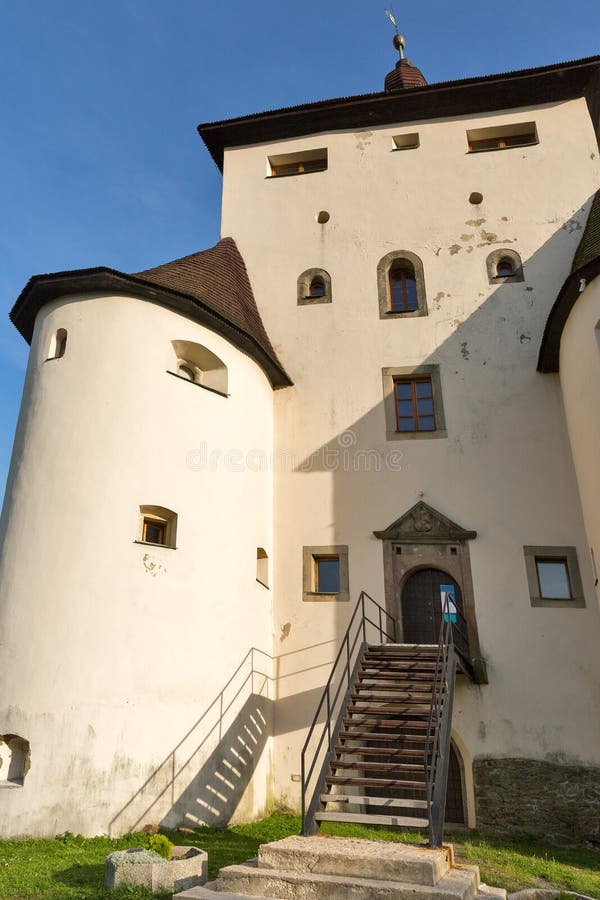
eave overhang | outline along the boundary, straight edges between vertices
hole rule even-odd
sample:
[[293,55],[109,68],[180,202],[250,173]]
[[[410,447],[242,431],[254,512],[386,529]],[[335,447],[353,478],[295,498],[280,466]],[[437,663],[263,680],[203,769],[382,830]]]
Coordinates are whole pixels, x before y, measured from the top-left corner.
[[31,343],[36,316],[41,308],[49,302],[64,297],[89,294],[102,294],[134,296],[163,306],[184,315],[218,333],[256,361],[264,371],[274,388],[289,386],[293,383],[280,364],[267,353],[254,338],[202,303],[198,299],[180,292],[158,286],[137,276],[126,274],[110,268],[97,267],[87,269],[38,275],[31,278],[17,299],[10,313],[10,319],[27,342]]
[[581,97],[586,97],[597,135],[600,116],[600,55],[583,59],[537,68],[409,88],[395,92],[382,92],[328,100],[225,120],[200,124],[198,131],[217,166],[222,171],[225,148],[251,145],[319,133],[466,115],[559,102]]

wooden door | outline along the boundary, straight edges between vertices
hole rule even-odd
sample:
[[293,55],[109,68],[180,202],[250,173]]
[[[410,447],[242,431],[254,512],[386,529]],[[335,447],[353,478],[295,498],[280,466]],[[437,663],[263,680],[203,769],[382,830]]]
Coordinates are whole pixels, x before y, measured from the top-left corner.
[[450,591],[459,613],[463,612],[462,594],[458,583],[448,574],[436,569],[420,569],[408,578],[402,591],[401,604],[401,617],[403,628],[403,639],[405,643],[422,644],[438,644],[442,615],[442,597],[445,592]]

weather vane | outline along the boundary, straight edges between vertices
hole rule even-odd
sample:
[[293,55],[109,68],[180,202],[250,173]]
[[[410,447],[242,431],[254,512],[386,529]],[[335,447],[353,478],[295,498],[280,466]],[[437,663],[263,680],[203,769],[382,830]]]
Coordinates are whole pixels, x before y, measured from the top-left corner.
[[392,24],[395,30],[394,41],[393,40],[394,45],[398,51],[401,59],[405,59],[404,51],[406,43],[404,36],[400,34],[396,17],[392,9],[385,9],[385,13],[387,17]]

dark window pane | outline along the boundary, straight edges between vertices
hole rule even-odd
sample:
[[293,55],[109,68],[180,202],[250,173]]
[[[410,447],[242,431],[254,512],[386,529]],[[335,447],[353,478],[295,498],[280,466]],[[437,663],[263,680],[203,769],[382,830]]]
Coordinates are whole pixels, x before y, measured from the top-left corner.
[[391,294],[391,303],[392,311],[404,311],[404,300],[403,283],[401,278],[395,278],[390,282]]
[[408,311],[415,311],[418,307],[418,301],[416,283],[415,279],[409,276],[407,276],[405,280],[406,295],[407,307]]
[[542,598],[555,599],[571,599],[572,595],[571,593],[566,560],[536,560],[540,589]]
[[433,416],[433,399],[418,399],[418,414],[421,416]]
[[412,397],[412,386],[410,382],[396,382],[396,390],[398,398],[403,399],[408,399]]
[[316,559],[317,571],[317,584],[316,588],[318,593],[339,593],[340,589],[340,563],[339,558],[332,558],[328,559]]
[[407,418],[403,417],[399,419],[399,431],[415,431],[415,425],[413,417]]
[[428,398],[432,397],[432,388],[431,383],[428,379],[427,381],[420,381],[416,383],[416,391],[417,397],[422,398]]
[[419,430],[424,431],[431,431],[435,430],[435,420],[433,416],[427,416],[423,417],[419,417]]
[[309,293],[310,297],[323,297],[325,293],[325,286],[323,280],[320,278],[314,278],[310,285]]
[[147,520],[145,520],[144,523],[143,540],[150,543],[163,544],[165,543],[165,538],[166,528],[164,524]]
[[398,400],[398,411],[400,416],[413,416],[413,400]]

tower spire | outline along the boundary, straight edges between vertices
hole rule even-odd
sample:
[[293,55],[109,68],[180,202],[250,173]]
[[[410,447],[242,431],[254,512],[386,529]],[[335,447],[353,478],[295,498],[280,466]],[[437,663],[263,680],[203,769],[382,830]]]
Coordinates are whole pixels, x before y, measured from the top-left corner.
[[392,24],[395,30],[393,41],[393,45],[398,52],[400,57],[394,69],[385,77],[385,90],[390,92],[415,87],[420,87],[426,85],[427,81],[419,69],[412,64],[405,56],[406,40],[404,36],[399,31],[397,20],[394,12],[390,9],[386,9],[385,12],[387,17]]

